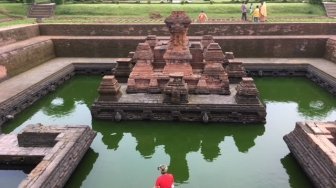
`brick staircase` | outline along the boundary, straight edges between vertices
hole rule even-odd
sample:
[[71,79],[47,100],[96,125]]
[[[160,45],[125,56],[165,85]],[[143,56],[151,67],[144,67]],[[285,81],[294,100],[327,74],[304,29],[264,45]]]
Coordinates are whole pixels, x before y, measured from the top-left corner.
[[48,18],[54,15],[55,7],[56,7],[54,2],[49,4],[32,4],[29,9],[27,18],[36,18],[38,23],[42,21],[42,18]]
[[323,4],[324,6],[328,17],[335,18],[336,18],[336,3],[332,2],[324,2]]

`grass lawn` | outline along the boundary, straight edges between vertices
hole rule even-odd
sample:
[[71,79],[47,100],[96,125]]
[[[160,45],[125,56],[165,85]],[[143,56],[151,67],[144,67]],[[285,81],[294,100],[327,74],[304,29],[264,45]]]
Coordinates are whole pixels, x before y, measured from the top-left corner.
[[[210,19],[220,19],[228,22],[233,21],[235,22],[240,20],[240,3],[236,4],[218,4],[213,4],[138,4],[67,4],[57,6],[55,16],[51,19],[45,19],[44,23],[128,23],[141,22],[143,23],[160,22],[174,10],[185,10],[192,19],[196,19],[200,11],[203,10],[207,13]],[[268,15],[268,22],[335,22],[336,20],[327,18],[323,7],[319,5],[313,5],[306,3],[267,3]],[[30,23],[34,22],[34,19],[27,19],[26,16],[28,6],[23,4],[0,4],[0,26],[12,25],[24,23]],[[149,18],[149,13],[159,13],[163,18],[154,20]],[[6,20],[6,18],[12,18],[12,21]]]

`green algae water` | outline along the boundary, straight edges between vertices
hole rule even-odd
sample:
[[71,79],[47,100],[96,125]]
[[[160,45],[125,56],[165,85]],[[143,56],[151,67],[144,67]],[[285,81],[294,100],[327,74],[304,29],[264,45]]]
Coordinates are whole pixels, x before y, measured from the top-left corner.
[[[262,100],[267,104],[267,123],[247,125],[218,123],[212,124],[176,122],[151,122],[147,121],[135,122],[112,122],[92,120],[89,108],[97,96],[97,90],[101,77],[92,76],[88,77],[77,76],[53,93],[48,95],[18,116],[12,121],[3,126],[3,133],[17,133],[28,124],[41,123],[47,125],[64,125],[68,124],[83,125],[90,125],[98,133],[87,153],[65,186],[70,188],[77,187],[97,188],[114,187],[133,187],[152,188],[158,175],[157,166],[161,164],[169,164],[169,171],[175,175],[175,187],[187,188],[222,187],[238,188],[243,187],[258,188],[281,187],[307,188],[313,186],[291,154],[282,138],[286,134],[293,130],[297,121],[336,121],[336,99],[328,93],[310,81],[304,78],[255,78]],[[17,182],[22,180],[8,175],[8,181]]]

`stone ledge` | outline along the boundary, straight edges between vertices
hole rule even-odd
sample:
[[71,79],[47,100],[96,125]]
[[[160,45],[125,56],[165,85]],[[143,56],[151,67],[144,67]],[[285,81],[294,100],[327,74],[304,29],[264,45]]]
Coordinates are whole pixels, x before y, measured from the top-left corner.
[[297,122],[294,130],[290,133],[284,136],[284,139],[287,144],[289,149],[296,159],[315,185],[316,187],[327,188],[332,188],[336,187],[336,149],[335,144],[336,134],[336,122]]
[[[24,137],[24,147],[19,147],[18,140],[15,135],[2,135],[0,138],[0,164],[21,164],[37,165],[21,183],[18,187],[63,187],[82,158],[90,146],[96,134],[89,126],[44,126],[40,124],[28,125],[17,137]],[[57,143],[51,147],[46,147],[50,141]],[[38,135],[44,137],[50,137],[47,140],[34,137]],[[36,139],[40,142],[37,144]]]

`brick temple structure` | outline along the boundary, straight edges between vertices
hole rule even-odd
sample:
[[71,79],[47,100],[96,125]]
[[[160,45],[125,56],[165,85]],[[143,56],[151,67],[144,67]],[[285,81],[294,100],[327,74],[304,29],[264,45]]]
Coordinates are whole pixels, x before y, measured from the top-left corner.
[[[229,85],[229,78],[226,69],[225,62],[228,62],[220,46],[214,42],[212,36],[208,35],[204,36],[202,40],[198,42],[189,42],[187,34],[191,19],[182,11],[174,11],[170,16],[165,19],[166,26],[168,27],[170,34],[170,41],[158,41],[154,35],[148,36],[145,42],[139,44],[134,54],[133,58],[136,63],[128,79],[127,88],[127,93],[160,93],[164,92],[166,86],[172,74],[178,73],[182,75],[182,79],[186,84],[189,93],[196,94],[222,94],[226,95],[230,94]],[[245,76],[245,74],[237,74],[239,68],[245,73],[244,69],[238,66],[234,66],[236,72],[231,73],[235,76]],[[233,66],[227,66],[231,68]]]
[[[200,41],[189,41],[187,34],[191,19],[182,11],[173,11],[171,15],[165,19],[170,35],[170,40],[160,40],[154,35],[148,35],[145,41],[137,46],[135,52],[129,52],[130,61],[117,61],[116,69],[111,71],[114,75],[104,76],[98,91],[100,95],[91,108],[91,113],[94,118],[116,121],[127,120],[159,120],[170,121],[174,120],[185,121],[224,122],[250,123],[255,122],[265,122],[266,112],[265,106],[259,99],[259,93],[252,78],[246,77],[246,71],[241,62],[235,60],[232,52],[223,53],[220,46],[211,35],[204,35]],[[127,76],[127,83],[122,83]]]

